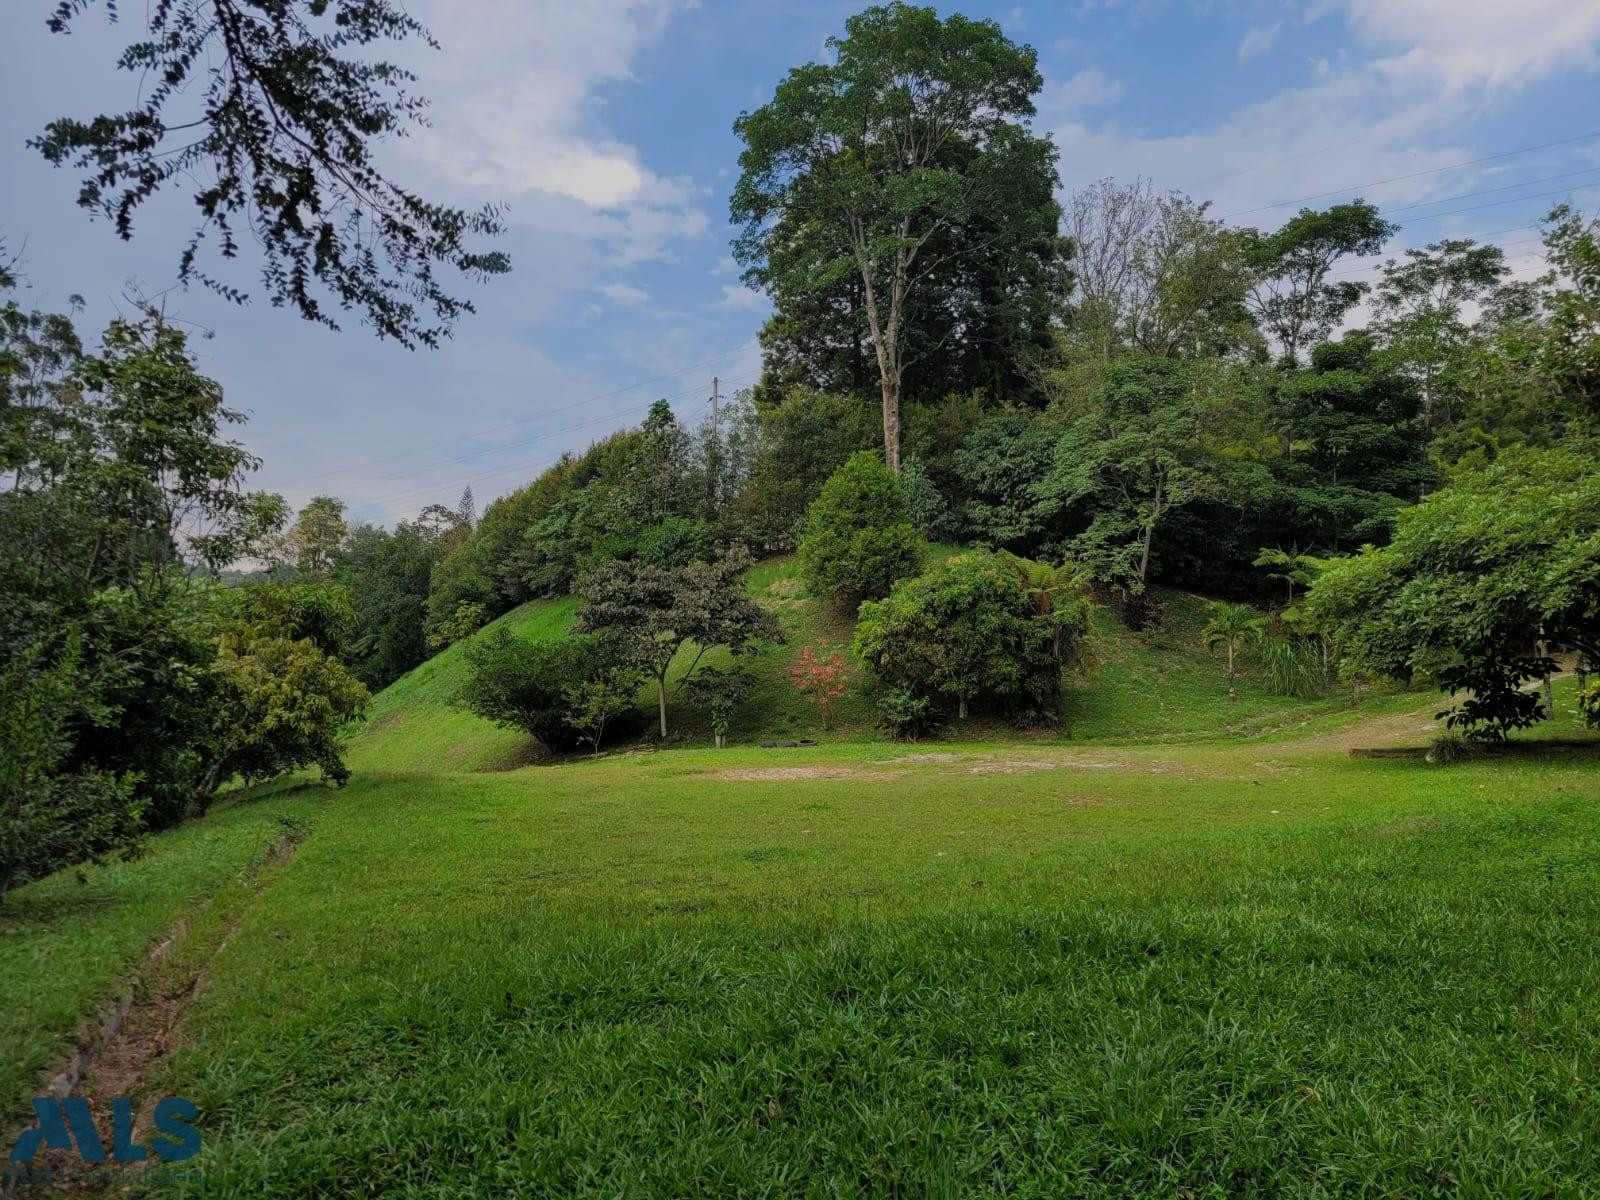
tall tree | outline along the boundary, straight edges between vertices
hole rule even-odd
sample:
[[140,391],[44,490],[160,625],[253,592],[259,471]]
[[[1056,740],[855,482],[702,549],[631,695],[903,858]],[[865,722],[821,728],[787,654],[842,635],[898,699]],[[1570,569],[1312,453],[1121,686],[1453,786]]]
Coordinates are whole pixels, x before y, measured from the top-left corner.
[[1281,509],[1293,514],[1316,543],[1332,551],[1386,539],[1396,512],[1419,499],[1434,475],[1420,431],[1418,385],[1376,353],[1373,338],[1357,330],[1338,341],[1317,345],[1308,366],[1290,371],[1273,371],[1268,381],[1286,453],[1275,463]]
[[341,499],[329,496],[315,496],[301,509],[295,524],[286,536],[286,554],[301,573],[312,578],[325,579],[331,575],[338,552],[345,544],[349,531],[345,516],[345,504]]
[[734,128],[745,144],[731,203],[732,219],[743,228],[734,252],[747,268],[745,278],[779,298],[824,290],[851,273],[861,280],[860,298],[880,380],[885,461],[898,472],[906,324],[914,299],[950,256],[969,252],[961,240],[946,237],[943,252],[934,242],[979,214],[988,214],[987,243],[1000,248],[1037,237],[1037,206],[1016,206],[1011,182],[1047,170],[1053,175],[1056,153],[1050,141],[1033,135],[1026,122],[1042,84],[1033,49],[1012,44],[996,23],[895,3],[871,8],[847,20],[846,35],[829,39],[832,63],[812,63],[792,70],[765,107],[741,114]]
[[[395,0],[165,0],[146,9],[143,34],[125,49],[115,65],[142,80],[138,106],[126,112],[55,120],[31,143],[50,162],[83,170],[77,203],[111,220],[120,238],[130,239],[138,209],[163,189],[192,189],[200,220],[179,258],[179,275],[240,303],[248,294],[199,265],[208,243],[224,259],[236,258],[242,241],[254,241],[262,254],[261,283],[272,305],[289,305],[307,319],[337,329],[330,307],[354,311],[378,333],[411,347],[436,345],[473,304],[447,291],[435,274],[441,263],[475,279],[509,270],[506,254],[469,249],[468,241],[502,232],[500,214],[492,205],[471,212],[428,201],[392,180],[373,153],[379,141],[424,123],[425,100],[411,91],[414,74],[390,62],[364,57],[373,47],[415,39],[436,47],[433,37]],[[97,0],[59,0],[47,25],[64,34]],[[121,15],[115,0],[106,0],[109,17]]]
[[1452,401],[1463,385],[1471,344],[1471,333],[1462,310],[1485,295],[1508,273],[1500,247],[1479,244],[1470,239],[1445,239],[1386,262],[1373,298],[1374,330],[1384,343],[1385,353],[1419,384],[1422,424],[1428,429],[1453,417]]
[[[918,255],[931,269],[907,297],[901,342],[902,396],[909,401],[977,391],[1014,402],[1038,399],[1036,364],[1049,356],[1071,283],[1070,242],[1058,232],[1061,210],[1055,196],[1057,180],[1053,161],[1042,155],[1012,176],[1006,202],[1018,236],[997,238],[995,213],[977,207],[930,239]],[[762,399],[780,402],[796,388],[814,388],[860,396],[876,387],[878,372],[860,273],[853,271],[807,293],[784,293],[760,335],[763,352]],[[951,144],[938,166],[964,172],[976,150],[967,142]]]
[[1303,209],[1271,235],[1252,230],[1241,232],[1247,261],[1255,276],[1246,298],[1263,331],[1275,341],[1286,364],[1298,363],[1303,352],[1325,339],[1371,287],[1364,282],[1336,279],[1332,269],[1343,257],[1376,255],[1399,227],[1382,219],[1374,205],[1358,200],[1320,211]]
[[1165,357],[1225,353],[1258,340],[1244,297],[1252,278],[1241,237],[1206,215],[1209,206],[1178,192],[1159,193],[1143,178],[1122,185],[1109,178],[1073,193],[1065,206],[1064,227],[1073,247],[1075,293],[1070,332],[1074,347],[1103,358],[1129,353]]
[[1035,488],[1040,501],[1069,517],[1088,512],[1089,524],[1067,540],[1069,553],[1092,570],[1095,577],[1142,592],[1148,582],[1157,533],[1173,512],[1200,497],[1221,495],[1227,475],[1246,469],[1246,464],[1234,464],[1214,450],[1209,439],[1220,435],[1222,405],[1201,368],[1172,359],[1128,358],[1111,364],[1087,411],[1066,426],[1057,444],[1053,466]]

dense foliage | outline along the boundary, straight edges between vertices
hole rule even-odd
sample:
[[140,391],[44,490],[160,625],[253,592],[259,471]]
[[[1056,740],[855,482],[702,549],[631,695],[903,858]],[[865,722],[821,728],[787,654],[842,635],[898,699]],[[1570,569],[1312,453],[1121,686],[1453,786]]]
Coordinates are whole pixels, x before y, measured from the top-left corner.
[[286,515],[280,498],[243,489],[255,460],[225,433],[240,417],[224,406],[220,385],[196,372],[182,333],[153,314],[111,323],[96,354],[84,353],[69,316],[28,313],[11,299],[0,310],[0,499],[0,762],[0,889],[52,869],[135,846],[140,833],[203,810],[218,785],[236,775],[254,779],[317,761],[335,783],[345,778],[336,734],[361,708],[367,692],[334,658],[348,633],[348,598],[260,585],[238,593],[216,586],[216,571],[271,540]]
[[954,704],[957,718],[965,719],[974,699],[990,700],[1024,723],[1055,714],[1059,693],[1061,665],[1055,651],[1059,630],[1037,612],[1013,569],[997,557],[975,554],[960,556],[920,576],[899,582],[884,600],[862,604],[853,648],[882,686],[937,704]]
[[1543,699],[1525,686],[1555,670],[1551,655],[1559,648],[1575,650],[1600,663],[1600,469],[1592,455],[1556,450],[1508,453],[1487,468],[1462,474],[1452,485],[1400,514],[1392,544],[1330,563],[1312,587],[1307,605],[1331,634],[1347,667],[1408,678],[1419,673],[1437,678],[1447,690],[1466,688],[1472,694],[1453,711],[1451,721],[1484,738],[1497,738],[1540,719]]
[[798,550],[811,593],[847,607],[886,595],[897,580],[914,574],[921,568],[922,540],[910,522],[908,507],[898,479],[872,452],[862,451],[852,456],[831,476],[808,511],[805,536]]

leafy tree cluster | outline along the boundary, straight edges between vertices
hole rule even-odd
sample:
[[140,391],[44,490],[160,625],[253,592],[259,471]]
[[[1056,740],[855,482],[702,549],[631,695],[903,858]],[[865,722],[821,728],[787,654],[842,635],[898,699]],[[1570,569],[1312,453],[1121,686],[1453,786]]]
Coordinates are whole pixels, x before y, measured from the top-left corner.
[[0,310],[0,500],[0,768],[0,891],[57,867],[135,848],[140,833],[203,811],[221,783],[319,764],[335,783],[345,778],[337,734],[363,707],[368,692],[334,656],[352,624],[344,590],[315,581],[283,591],[271,583],[238,590],[219,587],[216,572],[271,540],[287,516],[280,498],[244,489],[256,461],[226,433],[241,418],[225,406],[219,385],[197,372],[181,332],[152,313],[111,323],[93,354],[82,347],[70,316],[29,313],[9,298]]
[[853,648],[883,688],[891,692],[891,723],[906,723],[894,710],[905,708],[907,699],[936,707],[954,706],[956,718],[965,720],[974,701],[990,701],[1018,720],[1032,722],[1055,716],[1062,672],[1057,650],[1064,632],[1078,635],[1086,626],[1047,620],[1024,589],[1018,574],[1006,561],[987,554],[961,555],[923,574],[897,582],[884,599],[862,603]]

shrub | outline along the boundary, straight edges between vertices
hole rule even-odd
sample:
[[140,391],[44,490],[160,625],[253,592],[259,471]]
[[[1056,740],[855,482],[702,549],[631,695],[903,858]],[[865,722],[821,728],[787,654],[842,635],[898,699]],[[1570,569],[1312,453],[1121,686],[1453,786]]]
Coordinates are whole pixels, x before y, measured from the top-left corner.
[[797,664],[789,672],[793,685],[820,711],[823,732],[829,729],[832,702],[845,694],[848,686],[845,677],[846,663],[841,653],[820,645],[815,651],[812,647],[802,647]]
[[887,595],[895,581],[915,574],[921,567],[923,544],[911,522],[899,479],[870,451],[856,452],[833,474],[808,512],[805,537],[799,550],[807,583],[814,594],[848,606]]
[[568,744],[571,737],[568,717],[573,707],[567,692],[575,683],[596,678],[612,663],[602,655],[598,638],[574,637],[537,642],[515,636],[501,626],[482,635],[467,645],[468,678],[456,697],[456,704],[501,726],[522,730],[537,740],[548,754]]
[[203,813],[220,784],[237,775],[249,783],[316,764],[325,780],[342,787],[351,775],[343,760],[342,732],[348,723],[360,717],[370,696],[368,690],[336,659],[320,650],[310,639],[293,640],[256,627],[234,625],[220,633],[211,675],[214,686],[210,702],[214,735],[210,748],[211,760],[196,790],[196,807]]
[[983,696],[1000,702],[1017,720],[1032,721],[1054,712],[1059,698],[1060,665],[1053,654],[1053,628],[1038,614],[1011,567],[989,555],[961,555],[927,574],[898,583],[886,599],[862,604],[854,650],[885,688],[902,688],[921,698],[955,700],[958,717],[966,717],[970,700]]
[[883,689],[877,700],[881,723],[892,740],[901,741],[913,741],[929,734],[937,727],[930,699],[902,686]]
[[1448,765],[1468,760],[1478,755],[1482,750],[1481,742],[1472,740],[1453,729],[1436,736],[1426,756],[1426,762],[1437,765]]

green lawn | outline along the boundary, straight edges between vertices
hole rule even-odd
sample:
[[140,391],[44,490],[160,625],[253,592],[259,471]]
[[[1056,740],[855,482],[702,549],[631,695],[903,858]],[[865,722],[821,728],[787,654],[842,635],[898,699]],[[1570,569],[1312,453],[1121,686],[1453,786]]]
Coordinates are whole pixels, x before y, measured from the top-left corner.
[[[1201,601],[1169,596],[1167,625],[1147,635],[1102,628],[1100,671],[1071,698],[1066,730],[1022,735],[979,721],[918,746],[871,741],[865,699],[853,698],[841,733],[821,746],[760,750],[757,733],[814,733],[813,717],[780,682],[799,643],[848,638],[849,620],[805,601],[788,563],[762,564],[750,580],[792,635],[755,660],[761,680],[733,749],[608,754],[528,767],[525,740],[451,708],[462,652],[452,649],[380,694],[351,754],[356,779],[342,792],[291,783],[258,790],[155,842],[146,859],[38,882],[6,900],[0,956],[6,1095],[21,1100],[72,1026],[180,915],[219,895],[182,956],[208,965],[175,1054],[146,1083],[200,1104],[206,1194],[224,1196],[1518,1196],[1600,1196],[1600,954],[1600,749],[1431,767],[1418,760],[1350,759],[1344,745],[1427,740],[1432,699],[1418,694],[1282,703],[1248,676],[1231,704],[1198,641]],[[253,890],[229,889],[279,834],[279,815],[316,818],[296,855]],[[566,603],[527,605],[502,619],[528,636],[560,636],[574,609]],[[1561,680],[1550,736],[1576,733],[1571,680]],[[701,715],[674,708],[691,740]]]
[[367,776],[330,801],[314,832],[213,963],[211,986],[190,1016],[192,1040],[163,1082],[203,1108],[208,1196],[1345,1195],[1575,1196],[1594,1193],[1600,1137],[1600,955],[1600,805],[1591,753],[1433,768],[1416,761],[1369,761],[1289,741],[1129,748],[997,744],[671,752],[489,774]]
[[305,789],[287,793],[267,788],[252,796],[226,798],[208,817],[150,839],[144,857],[83,868],[83,883],[71,869],[8,893],[0,907],[0,1122],[6,1126],[28,1110],[28,1100],[76,1030],[79,1019],[107,1000],[115,985],[176,922],[261,860],[285,830],[282,818],[302,823],[318,810],[326,793]]

